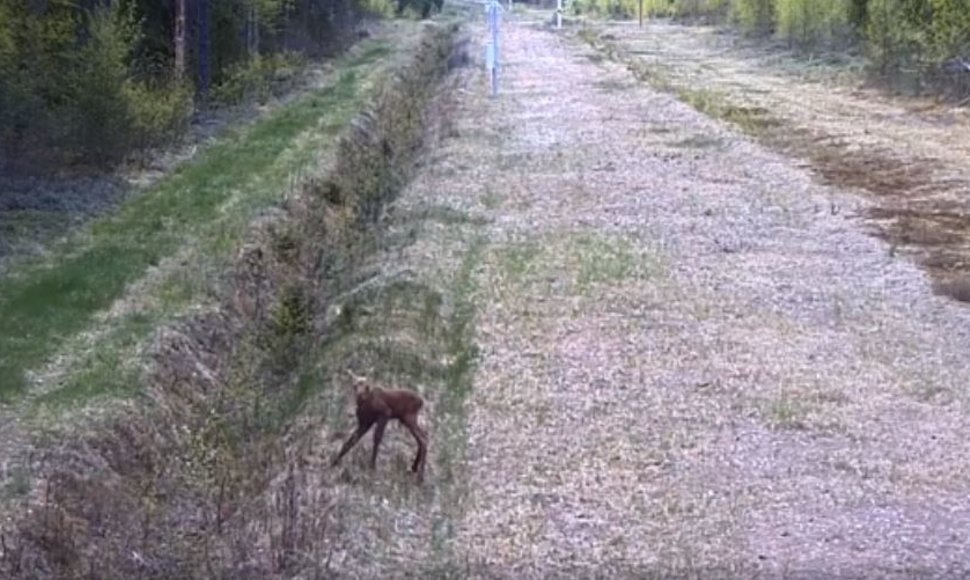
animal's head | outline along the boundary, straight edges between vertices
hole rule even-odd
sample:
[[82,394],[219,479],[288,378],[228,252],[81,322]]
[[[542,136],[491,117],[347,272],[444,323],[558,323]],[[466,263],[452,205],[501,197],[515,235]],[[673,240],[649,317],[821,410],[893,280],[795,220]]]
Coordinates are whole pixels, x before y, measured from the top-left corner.
[[365,377],[357,375],[352,371],[348,369],[347,373],[351,380],[351,384],[355,396],[358,397],[364,396],[370,393],[370,387],[369,383]]

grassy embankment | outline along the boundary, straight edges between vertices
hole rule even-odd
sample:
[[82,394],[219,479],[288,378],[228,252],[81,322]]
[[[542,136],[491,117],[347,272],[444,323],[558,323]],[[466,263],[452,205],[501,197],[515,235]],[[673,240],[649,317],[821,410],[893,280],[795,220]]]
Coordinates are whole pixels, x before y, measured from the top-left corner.
[[[392,50],[388,40],[373,39],[337,62],[332,82],[255,123],[250,127],[224,138],[112,214],[56,246],[47,258],[13,271],[0,285],[0,395],[9,402],[28,390],[30,376],[56,357],[68,357],[72,368],[48,377],[57,386],[44,385],[40,403],[67,404],[96,395],[129,393],[137,368],[133,354],[152,329],[205,299],[212,278],[223,268],[252,219],[294,185],[294,176],[308,173],[333,147],[336,136],[363,104],[383,57]],[[118,316],[104,316],[106,311],[125,299],[138,302]]]

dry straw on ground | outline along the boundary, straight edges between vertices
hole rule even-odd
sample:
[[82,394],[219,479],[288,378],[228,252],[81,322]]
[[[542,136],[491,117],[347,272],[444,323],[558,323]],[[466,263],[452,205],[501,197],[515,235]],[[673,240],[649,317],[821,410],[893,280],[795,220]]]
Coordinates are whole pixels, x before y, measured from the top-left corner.
[[[634,83],[627,68],[590,58],[594,53],[541,27],[507,20],[503,45],[502,95],[488,100],[484,75],[475,75],[459,94],[455,137],[446,141],[432,166],[402,198],[402,204],[441,206],[469,215],[485,247],[476,272],[480,363],[467,406],[467,461],[454,546],[460,573],[480,577],[650,576],[721,577],[879,576],[942,573],[970,566],[961,548],[970,529],[970,513],[960,506],[968,488],[965,393],[969,314],[956,303],[931,295],[926,277],[910,262],[889,256],[888,245],[867,235],[850,214],[868,205],[862,198],[817,184],[811,174],[668,95]],[[437,259],[446,260],[445,245],[424,241]]]

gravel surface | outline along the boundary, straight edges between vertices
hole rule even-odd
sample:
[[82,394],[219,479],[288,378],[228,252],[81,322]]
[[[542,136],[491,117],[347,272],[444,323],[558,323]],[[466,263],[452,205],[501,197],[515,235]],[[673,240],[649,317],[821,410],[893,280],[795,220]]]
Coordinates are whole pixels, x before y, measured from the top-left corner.
[[[735,33],[707,26],[683,26],[665,22],[649,22],[641,29],[634,22],[592,22],[593,35],[608,42],[612,55],[642,71],[654,82],[690,94],[698,105],[749,112],[748,127],[764,141],[792,152],[828,183],[840,188],[856,187],[876,202],[867,212],[871,226],[899,246],[899,251],[918,260],[949,293],[966,302],[959,287],[970,280],[970,217],[966,201],[970,195],[970,108],[928,98],[901,97],[867,84],[860,58],[825,53],[821,58],[791,52],[761,40],[744,39]],[[753,121],[763,116],[764,125]],[[957,287],[947,290],[952,281]]]
[[594,62],[589,48],[510,17],[504,25],[502,95],[490,101],[480,70],[457,96],[455,134],[403,202],[447,206],[486,218],[487,251],[477,272],[481,363],[468,404],[466,494],[461,501],[455,549],[475,575],[513,577],[625,577],[652,573],[688,577],[824,577],[951,576],[970,567],[964,547],[970,533],[970,511],[964,504],[970,485],[965,353],[970,345],[970,314],[965,307],[932,295],[927,278],[911,263],[895,257],[851,216],[866,204],[859,198],[815,184],[805,169],[753,143],[669,96],[635,83],[620,65]]

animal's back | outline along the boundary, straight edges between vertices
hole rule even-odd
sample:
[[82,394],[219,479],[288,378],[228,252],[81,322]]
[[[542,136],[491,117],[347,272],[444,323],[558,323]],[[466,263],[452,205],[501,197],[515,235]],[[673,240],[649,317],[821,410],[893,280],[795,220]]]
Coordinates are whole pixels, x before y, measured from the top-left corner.
[[424,403],[421,397],[413,391],[400,389],[385,390],[385,397],[395,416],[399,416],[411,414],[415,414],[422,408]]

